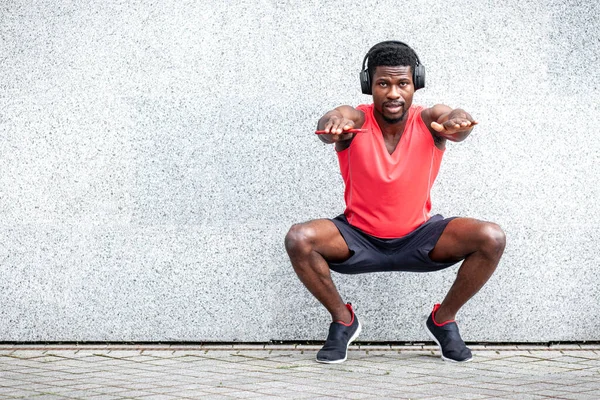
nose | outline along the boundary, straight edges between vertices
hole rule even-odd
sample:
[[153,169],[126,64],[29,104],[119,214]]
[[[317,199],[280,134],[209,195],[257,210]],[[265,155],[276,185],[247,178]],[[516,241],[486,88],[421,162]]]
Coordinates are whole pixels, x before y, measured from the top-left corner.
[[391,85],[387,95],[388,98],[393,99],[397,99],[401,98],[401,96],[399,88],[397,85]]

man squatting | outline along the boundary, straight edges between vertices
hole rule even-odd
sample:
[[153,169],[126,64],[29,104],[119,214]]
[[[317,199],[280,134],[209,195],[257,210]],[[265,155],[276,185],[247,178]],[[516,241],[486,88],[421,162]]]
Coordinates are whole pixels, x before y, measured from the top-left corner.
[[[434,305],[424,325],[430,337],[439,345],[443,360],[461,362],[472,360],[472,354],[461,338],[455,319],[457,312],[488,280],[496,268],[505,248],[505,234],[497,224],[470,218],[431,216],[430,192],[439,170],[447,140],[460,143],[470,134],[477,123],[466,111],[439,104],[426,108],[412,104],[414,92],[424,86],[425,71],[416,54],[407,44],[387,40],[372,47],[365,57],[360,77],[363,93],[372,95],[374,103],[355,107],[344,105],[327,112],[318,122],[319,138],[327,144],[334,143],[345,187],[345,212],[332,219],[319,219],[293,225],[285,237],[285,246],[295,272],[306,287],[329,312],[332,318],[327,339],[315,360],[324,363],[338,363],[346,360],[348,346],[360,333],[361,325],[350,303],[345,304],[332,281],[330,270],[345,274],[354,274],[387,271],[429,272],[445,269],[463,260],[455,280],[442,302]],[[361,129],[357,134],[348,131]]]

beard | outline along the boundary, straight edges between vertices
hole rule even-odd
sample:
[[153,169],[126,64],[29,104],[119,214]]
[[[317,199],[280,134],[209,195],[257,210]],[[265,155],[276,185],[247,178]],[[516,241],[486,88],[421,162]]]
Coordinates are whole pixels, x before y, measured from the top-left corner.
[[385,122],[389,123],[390,124],[395,124],[402,121],[406,115],[408,110],[405,110],[400,117],[394,118],[390,118],[383,115],[382,116]]

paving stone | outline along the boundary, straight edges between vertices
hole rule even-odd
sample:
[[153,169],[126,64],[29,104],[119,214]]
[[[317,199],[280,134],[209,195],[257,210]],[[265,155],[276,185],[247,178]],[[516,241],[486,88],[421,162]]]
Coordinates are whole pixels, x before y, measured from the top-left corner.
[[268,345],[262,344],[236,344],[232,346],[233,351],[234,350],[245,350],[243,351],[252,350],[263,350],[267,349],[268,351]]
[[228,351],[234,348],[234,345],[220,344],[209,344],[207,345],[201,345],[200,348],[204,350],[211,351]]
[[[299,344],[294,347],[294,350],[299,351],[305,351],[318,352],[323,346],[323,344],[313,345],[312,345]],[[354,345],[350,345],[348,349],[350,351],[352,351],[359,350],[358,346]],[[268,347],[265,349],[269,349]]]
[[548,347],[551,349],[556,350],[577,350],[581,349],[581,346],[578,344],[552,344]]
[[535,400],[548,399],[548,397],[543,395],[539,395],[530,393],[517,393],[519,394],[514,394],[504,397],[505,398],[509,399],[513,398],[517,398],[520,400]]
[[23,387],[23,389],[16,387],[0,387],[0,395],[5,395],[7,396],[12,394],[13,393],[17,393],[25,390]]
[[598,400],[598,395],[597,391],[592,391],[588,392],[582,393],[577,393],[567,394],[561,395],[561,398],[569,400]]
[[599,351],[600,351],[600,346],[597,344],[589,344],[583,343],[579,345],[582,350]]
[[303,346],[237,346],[213,346],[202,350],[189,346],[79,347],[76,352],[71,348],[15,348],[14,353],[24,352],[25,357],[0,356],[0,386],[11,386],[0,390],[0,397],[42,395],[66,396],[85,398],[131,398],[137,396],[166,399],[187,396],[191,398],[324,398],[433,398],[443,390],[445,398],[466,399],[503,398],[534,399],[552,397],[571,399],[578,398],[593,398],[599,389],[600,363],[600,347],[588,347],[584,350],[554,349],[532,346],[522,351],[513,346],[497,346],[495,350],[481,350],[473,362],[461,364],[443,362],[433,346],[353,346],[347,363],[332,365],[317,364],[314,360],[314,350],[307,345]]
[[128,390],[114,394],[116,395],[128,398],[131,398],[154,395],[156,393],[153,393],[147,390],[129,390],[128,388]]
[[488,399],[489,397],[490,396],[474,393],[466,393],[462,391],[460,393],[456,393],[450,394],[448,396],[449,398],[465,400],[471,400]]
[[227,394],[229,396],[240,399],[260,398],[264,398],[265,394],[248,391],[241,391],[239,392],[231,392]]

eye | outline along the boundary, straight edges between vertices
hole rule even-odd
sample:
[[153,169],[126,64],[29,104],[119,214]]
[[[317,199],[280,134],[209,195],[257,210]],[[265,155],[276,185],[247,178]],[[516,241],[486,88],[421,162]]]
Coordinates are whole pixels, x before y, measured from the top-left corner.
[[385,82],[379,82],[378,85],[382,87],[386,87],[387,85],[387,83]]

